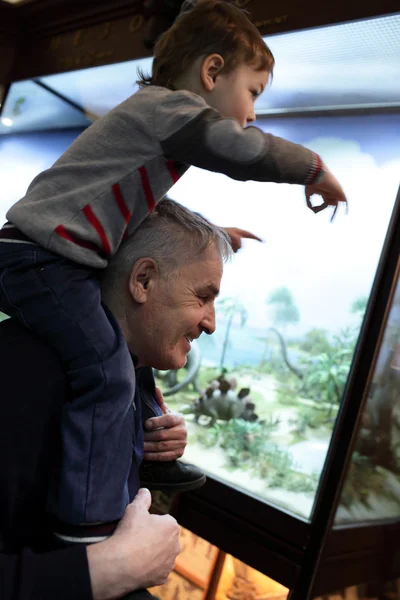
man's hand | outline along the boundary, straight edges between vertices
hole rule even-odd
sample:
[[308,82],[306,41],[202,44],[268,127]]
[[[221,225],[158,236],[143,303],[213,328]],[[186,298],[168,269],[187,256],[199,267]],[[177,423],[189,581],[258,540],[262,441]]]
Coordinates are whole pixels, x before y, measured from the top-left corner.
[[[345,203],[347,208],[347,199],[340,184],[329,170],[323,164],[324,173],[320,181],[314,184],[305,186],[305,192],[307,205],[315,214],[325,209],[329,206],[333,206],[334,208],[331,218],[331,221],[333,221],[340,203]],[[322,196],[323,201],[322,205],[314,206],[311,203],[311,196],[315,194]]]
[[87,552],[92,591],[94,600],[109,600],[119,598],[132,591],[142,588],[164,584],[174,565],[176,557],[180,551],[179,534],[179,527],[175,519],[169,515],[152,515],[148,512],[151,502],[150,492],[146,489],[141,489],[132,503],[127,506],[125,513],[113,535],[105,541],[87,547]]
[[235,253],[241,248],[242,244],[242,238],[249,239],[253,239],[262,242],[263,240],[254,234],[248,231],[239,228],[231,227],[221,227],[226,231],[230,238],[232,248]]
[[182,415],[172,413],[166,405],[160,389],[156,387],[156,399],[164,414],[162,416],[149,419],[145,422],[144,443],[144,460],[153,461],[172,461],[181,457],[187,444],[187,432],[185,420]]

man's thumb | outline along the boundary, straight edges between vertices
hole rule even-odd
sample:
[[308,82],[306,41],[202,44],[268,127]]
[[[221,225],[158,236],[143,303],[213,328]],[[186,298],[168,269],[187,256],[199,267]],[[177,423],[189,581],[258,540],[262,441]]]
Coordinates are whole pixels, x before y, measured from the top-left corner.
[[150,507],[152,500],[150,491],[146,488],[141,488],[138,492],[133,502],[132,501],[132,506],[134,506],[142,508],[146,510],[148,510]]

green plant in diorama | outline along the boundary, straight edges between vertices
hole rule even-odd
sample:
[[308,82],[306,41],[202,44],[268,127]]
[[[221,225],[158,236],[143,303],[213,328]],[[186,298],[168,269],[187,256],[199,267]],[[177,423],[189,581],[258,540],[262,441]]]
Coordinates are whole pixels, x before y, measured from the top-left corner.
[[244,326],[247,320],[247,311],[244,305],[236,298],[232,297],[228,297],[220,300],[217,304],[217,311],[220,311],[224,315],[227,320],[224,337],[222,351],[219,365],[222,373],[222,371],[225,365],[226,352],[228,348],[231,330],[233,322],[236,317],[239,317],[240,321],[240,327]]
[[332,355],[322,354],[315,358],[310,366],[305,372],[303,382],[303,389],[308,396],[320,402],[328,405],[327,419],[328,421],[332,418],[334,406],[340,403],[350,367],[350,361],[346,360],[347,355],[347,351],[341,351]]
[[262,478],[268,488],[280,487],[289,491],[306,492],[315,491],[318,481],[316,477],[295,472],[295,465],[291,454],[285,449],[281,448],[270,439],[272,434],[278,428],[280,418],[272,417],[261,422],[251,422],[235,419],[223,423],[217,422],[213,427],[206,429],[198,434],[197,439],[201,444],[208,448],[218,446],[225,452],[228,460],[228,469],[233,470],[237,469],[250,471],[252,475]]
[[328,337],[328,333],[326,329],[318,328],[313,328],[307,332],[299,342],[298,346],[300,350],[308,355],[314,356],[325,353],[329,354],[332,350],[332,344]]
[[238,419],[231,420],[222,428],[220,428],[219,441],[220,447],[226,451],[233,464],[237,461],[242,462],[254,457],[258,457],[262,452],[266,441],[279,424],[279,418],[271,418],[262,422],[249,422]]
[[10,317],[4,313],[0,311],[0,322],[4,320],[6,320]]

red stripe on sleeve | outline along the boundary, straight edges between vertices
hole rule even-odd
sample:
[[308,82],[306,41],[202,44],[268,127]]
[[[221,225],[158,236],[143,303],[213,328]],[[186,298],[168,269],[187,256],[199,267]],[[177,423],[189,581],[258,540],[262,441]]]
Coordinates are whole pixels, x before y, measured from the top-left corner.
[[312,170],[307,179],[306,184],[311,184],[315,183],[319,176],[322,170],[322,162],[321,158],[318,154],[314,154],[314,164]]
[[139,173],[141,178],[142,184],[149,211],[150,212],[154,211],[155,204],[155,200],[151,188],[147,172],[144,166],[139,168]]
[[113,194],[117,204],[124,219],[126,224],[128,224],[130,220],[131,216],[131,213],[128,208],[123,197],[120,187],[118,183],[117,183],[112,186],[112,188]]
[[100,239],[102,247],[106,255],[111,255],[111,247],[104,229],[102,225],[94,213],[90,205],[88,204],[83,208],[83,212],[88,221],[96,231]]
[[169,159],[166,163],[168,169],[170,173],[172,180],[174,184],[180,179],[180,174],[179,176],[176,170],[175,171],[174,161],[170,160]]
[[58,235],[64,239],[73,243],[79,246],[93,251],[97,253],[99,252],[100,248],[96,245],[75,236],[66,230],[66,229],[62,224],[56,227],[55,231]]

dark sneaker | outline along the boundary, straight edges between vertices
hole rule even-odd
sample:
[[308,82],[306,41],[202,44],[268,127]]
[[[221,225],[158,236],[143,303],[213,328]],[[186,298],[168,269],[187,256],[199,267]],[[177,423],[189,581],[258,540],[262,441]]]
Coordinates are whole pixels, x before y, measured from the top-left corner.
[[178,461],[163,462],[149,461],[144,461],[140,468],[140,480],[141,486],[152,490],[185,492],[199,488],[206,482],[206,476],[198,467]]

